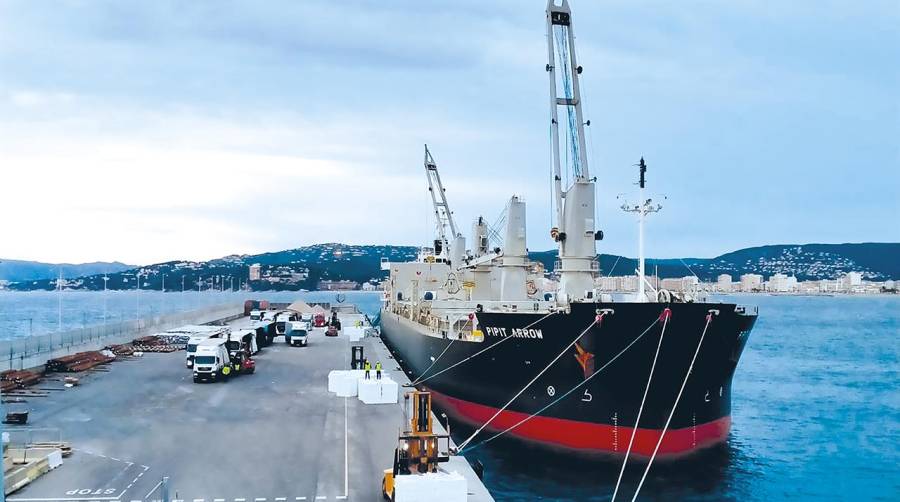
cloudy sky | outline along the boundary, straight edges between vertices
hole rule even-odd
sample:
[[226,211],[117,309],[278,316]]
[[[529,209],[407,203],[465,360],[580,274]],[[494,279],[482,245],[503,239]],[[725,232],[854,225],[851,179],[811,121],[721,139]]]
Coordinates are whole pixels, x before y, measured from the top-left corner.
[[[422,163],[423,143],[428,143],[440,167],[457,220],[466,230],[479,213],[494,221],[511,193],[527,200],[530,249],[550,249],[549,149],[544,4],[541,0],[419,2],[411,1],[124,2],[0,0],[0,257],[52,261],[119,260],[138,264],[284,249],[319,242],[421,244],[432,236]],[[637,244],[634,220],[618,211],[617,194],[634,190],[635,161],[647,158],[651,192],[668,197],[648,228],[650,256],[712,256],[741,247],[771,243],[900,241],[900,77],[900,4],[894,1],[715,2],[572,1],[589,129],[589,163],[598,180],[598,219],[607,236],[599,251],[633,255]]]

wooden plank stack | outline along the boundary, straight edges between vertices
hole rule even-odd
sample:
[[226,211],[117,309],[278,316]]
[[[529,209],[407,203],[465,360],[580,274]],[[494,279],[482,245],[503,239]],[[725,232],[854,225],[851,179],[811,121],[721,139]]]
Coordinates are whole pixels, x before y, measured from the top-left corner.
[[110,351],[117,356],[131,356],[135,351],[134,347],[130,345],[124,344],[119,345],[111,345],[104,348]]
[[87,370],[102,364],[107,364],[116,358],[105,355],[98,351],[87,351],[49,360],[45,366],[46,372],[78,372]]
[[42,375],[36,372],[24,370],[25,371],[15,370],[8,370],[0,373],[0,391],[4,392],[8,392],[12,390],[24,388],[38,383],[41,379]]

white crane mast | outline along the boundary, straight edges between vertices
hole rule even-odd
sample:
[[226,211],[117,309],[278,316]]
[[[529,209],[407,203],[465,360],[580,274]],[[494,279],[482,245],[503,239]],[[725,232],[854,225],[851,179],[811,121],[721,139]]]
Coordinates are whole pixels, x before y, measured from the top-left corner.
[[[559,263],[557,268],[560,276],[559,296],[560,303],[587,298],[593,289],[594,275],[597,269],[595,240],[603,234],[595,231],[595,198],[594,187],[595,179],[591,179],[586,156],[584,126],[579,81],[582,68],[577,65],[571,19],[571,12],[567,0],[556,6],[554,0],[549,0],[546,13],[549,62],[546,66],[550,82],[551,129],[553,179],[557,226],[551,230],[551,235],[559,244]],[[564,107],[567,124],[565,130],[570,151],[560,147],[559,107]],[[570,159],[574,177],[571,185],[564,188],[561,163],[563,158]],[[562,87],[562,96],[557,86],[558,80]],[[560,56],[557,64],[556,53]]]
[[[425,146],[424,163],[429,192],[433,203],[437,236],[442,249],[435,249],[435,255],[448,259],[453,267],[459,267],[462,263],[462,259],[465,253],[465,239],[458,230],[453,218],[453,214],[449,207],[444,188],[435,162],[426,144]],[[449,226],[449,237],[446,231]]]

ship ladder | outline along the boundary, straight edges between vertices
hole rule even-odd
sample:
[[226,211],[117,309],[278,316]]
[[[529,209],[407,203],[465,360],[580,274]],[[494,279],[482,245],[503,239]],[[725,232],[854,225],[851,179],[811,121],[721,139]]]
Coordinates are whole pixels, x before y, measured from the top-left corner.
[[634,439],[636,435],[643,410],[650,386],[668,322],[671,316],[671,309],[665,308],[659,317],[664,320],[655,354],[650,369],[648,378],[639,408],[635,423],[629,440],[622,466],[620,470],[612,497],[611,502],[615,501],[633,444]]
[[652,454],[646,465],[640,480],[631,501],[635,502],[644,483],[653,462],[655,458],[675,412],[693,368],[709,326],[714,316],[718,315],[719,311],[715,309],[710,309],[706,317],[706,321],[697,346],[672,408],[669,414],[661,434],[657,441]]
[[[470,360],[480,355],[485,352],[498,346],[508,340],[515,337],[509,336],[481,350],[426,378],[421,379],[421,375],[414,383],[409,384],[410,386],[425,382]],[[551,316],[558,313],[558,311],[552,311],[544,316],[523,328],[526,330],[536,325]],[[425,370],[422,375],[424,375],[444,354],[455,339],[444,349],[444,350],[428,369]]]
[[[557,398],[546,405],[536,412],[529,415],[513,425],[468,448],[470,450],[480,447],[513,430],[544,412],[582,387],[607,368],[634,345],[659,323],[660,318],[656,318],[646,329],[614,356],[584,380]],[[458,453],[462,453],[462,448],[460,448]]]

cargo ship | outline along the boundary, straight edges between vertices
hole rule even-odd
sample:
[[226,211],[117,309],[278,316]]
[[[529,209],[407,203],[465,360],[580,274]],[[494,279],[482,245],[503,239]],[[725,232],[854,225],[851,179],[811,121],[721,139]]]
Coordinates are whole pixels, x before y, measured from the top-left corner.
[[380,320],[383,340],[416,387],[432,392],[436,403],[450,416],[470,424],[475,432],[459,445],[463,451],[504,436],[565,451],[658,458],[676,458],[725,441],[731,426],[732,378],[757,317],[756,309],[731,303],[710,302],[690,294],[656,289],[644,275],[643,220],[660,207],[644,196],[646,164],[640,159],[640,203],[622,208],[637,213],[640,226],[639,268],[636,272],[637,294],[611,296],[596,289],[599,268],[596,245],[604,237],[595,222],[595,179],[588,168],[579,81],[583,69],[576,61],[571,11],[566,0],[559,6],[550,1],[546,13],[551,138],[554,220],[550,235],[558,247],[558,259],[550,275],[527,255],[525,201],[511,196],[498,225],[490,226],[482,216],[473,223],[471,248],[456,224],[434,159],[426,145],[424,166],[436,225],[434,245],[422,249],[415,261],[399,263],[382,260],[382,269],[388,271]]

